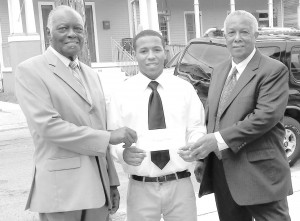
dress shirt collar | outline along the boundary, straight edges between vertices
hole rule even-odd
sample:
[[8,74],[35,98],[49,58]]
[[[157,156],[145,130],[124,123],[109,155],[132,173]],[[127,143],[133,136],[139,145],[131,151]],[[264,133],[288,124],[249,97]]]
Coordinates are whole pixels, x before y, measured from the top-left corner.
[[232,67],[230,72],[230,74],[235,66],[238,72],[237,77],[237,78],[241,75],[250,61],[253,57],[256,51],[256,48],[254,48],[250,55],[245,59],[241,62],[237,64],[232,60]]
[[[71,61],[71,60],[61,54],[54,49],[53,47],[49,46],[49,48],[58,58],[66,67],[69,67],[69,65]],[[77,59],[73,60],[77,63],[78,67],[80,67],[78,57],[75,58]]]
[[168,74],[163,71],[161,75],[159,75],[159,77],[154,80],[152,80],[140,72],[139,72],[137,77],[138,77],[140,85],[140,87],[144,89],[145,90],[147,89],[150,82],[153,81],[157,81],[162,88],[163,88],[167,85],[168,79],[167,81],[168,76],[167,76]]

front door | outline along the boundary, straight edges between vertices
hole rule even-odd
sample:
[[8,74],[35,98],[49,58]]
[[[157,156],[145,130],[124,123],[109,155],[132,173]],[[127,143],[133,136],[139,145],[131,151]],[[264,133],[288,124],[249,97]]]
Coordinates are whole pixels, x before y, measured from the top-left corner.
[[[185,15],[184,20],[185,18],[185,27],[186,39],[186,43],[187,43],[192,39],[196,37],[196,31],[195,20],[195,16],[194,12],[185,12],[184,15]],[[202,20],[201,11],[199,15],[200,21],[200,32],[202,36]]]

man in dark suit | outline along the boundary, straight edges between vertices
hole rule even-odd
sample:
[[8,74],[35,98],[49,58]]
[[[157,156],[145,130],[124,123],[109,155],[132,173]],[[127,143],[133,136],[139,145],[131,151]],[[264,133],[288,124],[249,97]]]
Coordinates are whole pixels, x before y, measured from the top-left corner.
[[258,221],[286,221],[290,220],[288,209],[287,195],[292,194],[291,173],[283,147],[283,141],[285,134],[285,129],[282,122],[286,105],[288,100],[288,70],[282,63],[261,54],[255,47],[255,42],[258,35],[258,26],[257,21],[253,15],[245,11],[236,11],[228,15],[224,23],[225,35],[228,50],[232,54],[232,59],[226,61],[215,68],[209,91],[206,112],[208,134],[189,147],[191,151],[190,157],[196,157],[200,159],[195,169],[196,178],[201,182],[199,196],[214,192],[219,216],[221,221],[250,221],[254,218]]
[[109,213],[115,213],[119,206],[118,177],[109,152],[109,144],[125,143],[124,148],[129,146],[136,141],[136,132],[125,127],[109,132],[106,128],[106,113],[105,100],[100,80],[96,72],[78,60],[78,54],[82,48],[84,41],[84,23],[79,13],[67,6],[57,6],[49,15],[47,30],[51,44],[44,54],[29,59],[19,64],[15,72],[16,80],[16,95],[27,120],[28,124],[35,146],[33,175],[31,188],[27,203],[26,208],[39,213],[40,221],[107,221]]

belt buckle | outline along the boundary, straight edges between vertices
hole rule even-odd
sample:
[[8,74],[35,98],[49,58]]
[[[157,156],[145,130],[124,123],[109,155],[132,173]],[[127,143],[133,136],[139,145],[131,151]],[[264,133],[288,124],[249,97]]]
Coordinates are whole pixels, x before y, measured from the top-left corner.
[[163,184],[162,183],[167,181],[166,176],[159,176],[161,177],[157,177],[157,181],[159,184]]

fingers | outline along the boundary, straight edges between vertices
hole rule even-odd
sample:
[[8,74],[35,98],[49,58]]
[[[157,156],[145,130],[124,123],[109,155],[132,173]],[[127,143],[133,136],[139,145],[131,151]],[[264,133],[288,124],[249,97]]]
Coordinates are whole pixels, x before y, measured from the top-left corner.
[[111,194],[112,208],[110,210],[110,214],[112,214],[117,213],[115,212],[119,209],[120,197],[119,193],[117,189],[112,189],[111,187]]
[[178,153],[181,158],[187,162],[192,162],[196,159],[190,155],[190,151],[183,151],[179,150]]
[[177,150],[184,152],[182,151],[190,151],[190,145],[186,145],[188,146],[181,147]]
[[188,146],[191,151],[197,149],[198,148],[204,143],[203,140],[200,139],[195,142],[196,143],[191,144]]
[[111,131],[110,144],[117,144],[124,143],[123,147],[125,148],[129,147],[134,143],[137,141],[137,135],[135,131],[127,127],[123,127],[118,129],[117,130]]
[[132,143],[136,143],[137,139],[137,135],[136,131],[133,130],[129,128],[127,128],[128,132],[128,140]]
[[126,163],[133,166],[137,166],[141,165],[142,162],[146,156],[146,152],[143,150],[139,149],[135,147],[129,147],[131,148],[126,148],[123,153],[123,158]]

